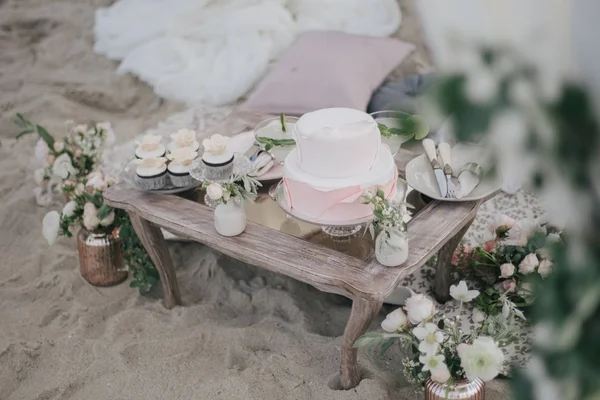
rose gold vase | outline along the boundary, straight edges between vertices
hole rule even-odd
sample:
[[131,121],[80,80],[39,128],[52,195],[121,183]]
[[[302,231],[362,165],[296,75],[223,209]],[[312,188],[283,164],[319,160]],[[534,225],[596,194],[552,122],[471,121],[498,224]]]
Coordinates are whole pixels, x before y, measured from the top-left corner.
[[92,233],[82,227],[77,235],[81,274],[87,282],[95,286],[102,286],[102,287],[115,285],[123,281],[127,278],[128,272],[122,270],[123,265],[123,261],[121,245],[117,230],[107,233]]
[[476,379],[472,381],[465,380],[456,382],[449,386],[445,384],[439,384],[430,379],[425,383],[425,400],[476,400],[485,400],[485,385],[483,381],[479,379]]

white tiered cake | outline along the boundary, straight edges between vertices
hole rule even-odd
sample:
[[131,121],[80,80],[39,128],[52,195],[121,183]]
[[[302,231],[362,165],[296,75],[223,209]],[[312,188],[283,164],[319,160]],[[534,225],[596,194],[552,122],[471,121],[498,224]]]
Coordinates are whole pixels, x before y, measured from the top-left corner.
[[284,191],[289,207],[302,216],[328,223],[341,224],[367,217],[373,213],[371,207],[362,203],[362,194],[365,189],[376,187],[381,188],[387,197],[395,196],[396,191],[397,171],[390,149],[381,144],[380,133],[373,118],[367,114],[357,110],[342,108],[331,108],[308,113],[301,117],[294,127],[294,136],[297,146],[287,157],[284,164]]

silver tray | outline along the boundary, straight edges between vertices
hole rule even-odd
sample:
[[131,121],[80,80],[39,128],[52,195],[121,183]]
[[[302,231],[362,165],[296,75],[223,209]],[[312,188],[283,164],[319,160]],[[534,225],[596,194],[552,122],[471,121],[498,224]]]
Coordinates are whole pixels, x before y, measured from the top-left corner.
[[167,182],[164,188],[151,190],[145,189],[137,182],[136,165],[135,160],[131,160],[126,166],[123,171],[121,175],[124,181],[131,187],[137,190],[145,192],[161,194],[174,194],[183,192],[197,188],[202,182],[195,182],[191,185],[183,187],[179,187],[173,186],[167,173]]

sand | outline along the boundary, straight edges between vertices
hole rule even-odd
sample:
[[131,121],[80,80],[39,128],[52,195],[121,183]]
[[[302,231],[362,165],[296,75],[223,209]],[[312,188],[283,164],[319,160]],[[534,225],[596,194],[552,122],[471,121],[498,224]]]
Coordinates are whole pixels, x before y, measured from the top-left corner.
[[[361,353],[360,362],[365,379],[353,391],[334,391],[341,337],[349,311],[349,300],[322,293],[302,283],[240,263],[197,244],[171,244],[185,306],[168,311],[160,304],[160,289],[143,298],[126,284],[104,289],[89,286],[79,274],[76,241],[63,238],[50,248],[41,235],[41,217],[49,210],[36,206],[32,194],[34,184],[30,162],[34,140],[30,137],[15,143],[12,119],[18,111],[60,135],[66,120],[110,120],[122,144],[185,107],[158,99],[151,89],[131,76],[116,76],[114,63],[92,53],[93,11],[98,7],[109,5],[110,0],[0,0],[0,325],[0,400],[40,399],[332,399],[415,399],[394,366],[399,361],[398,353],[373,361]],[[398,37],[420,44],[417,51],[397,73],[425,71],[430,65],[410,3],[403,0],[404,21]],[[495,382],[489,385],[489,398],[496,399],[505,388]],[[392,308],[386,306],[373,324],[373,330]],[[62,205],[58,198],[53,209]]]

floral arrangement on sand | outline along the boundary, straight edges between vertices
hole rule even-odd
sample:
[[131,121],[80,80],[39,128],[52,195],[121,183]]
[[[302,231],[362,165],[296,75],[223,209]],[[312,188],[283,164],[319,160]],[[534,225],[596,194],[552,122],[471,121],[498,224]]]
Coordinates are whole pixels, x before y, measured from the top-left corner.
[[[552,255],[556,247],[564,245],[564,235],[558,228],[530,219],[515,220],[500,213],[494,219],[481,239],[482,245],[472,248],[463,245],[458,248],[453,257],[453,267],[461,277],[474,282],[483,289],[475,304],[479,310],[494,315],[501,313],[506,314],[510,303],[515,303],[520,309],[530,305],[535,301],[534,290],[551,274],[553,266]],[[522,316],[521,310],[516,311]]]
[[[386,333],[370,332],[360,337],[353,347],[365,347],[371,350],[378,349],[381,357],[397,342],[408,351],[409,356],[402,360],[403,372],[407,380],[421,390],[428,379],[450,386],[458,381],[479,379],[485,382],[493,379],[498,375],[506,371],[505,358],[502,348],[516,340],[515,332],[509,325],[509,321],[503,321],[496,317],[488,315],[473,318],[477,328],[470,332],[464,330],[459,316],[452,318],[442,317],[437,319],[435,303],[423,294],[413,294],[405,303],[404,308],[399,308],[387,315],[381,326]],[[477,298],[481,294],[476,290],[469,290],[465,282],[461,281],[458,285],[452,285],[450,289],[451,296],[462,304]]]
[[110,123],[83,124],[74,126],[68,122],[69,132],[63,140],[58,140],[43,127],[28,120],[18,113],[14,123],[22,129],[17,138],[34,133],[39,136],[35,150],[35,158],[38,168],[34,172],[35,181],[39,186],[34,192],[38,204],[44,206],[51,204],[55,192],[62,192],[68,201],[60,211],[51,211],[46,214],[42,222],[42,233],[50,245],[54,244],[60,236],[72,237],[76,229],[83,228],[98,234],[111,234],[118,231],[118,236],[121,241],[126,267],[134,276],[129,286],[138,288],[142,294],[146,293],[158,282],[159,274],[134,230],[128,215],[125,211],[114,209],[103,202],[103,191],[117,181],[112,177],[106,176],[98,170],[101,162],[104,148],[114,144],[115,136]]
[[72,237],[75,229],[82,227],[93,233],[106,233],[112,231],[115,227],[115,212],[112,207],[103,204],[102,191],[116,182],[112,177],[105,177],[101,172],[94,172],[79,183],[68,181],[64,183],[62,190],[70,200],[66,203],[61,212],[55,211],[48,212],[43,220],[43,234],[50,245],[54,244],[59,236]]
[[14,122],[22,130],[17,135],[17,139],[29,134],[37,134],[39,138],[34,149],[35,165],[34,178],[38,186],[34,192],[39,205],[50,205],[54,192],[59,192],[64,183],[68,180],[78,181],[89,175],[101,161],[103,151],[105,147],[112,146],[115,140],[114,132],[109,122],[74,125],[71,121],[67,123],[68,129],[67,135],[61,140],[57,139],[44,128],[26,119],[18,113]]

